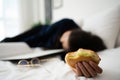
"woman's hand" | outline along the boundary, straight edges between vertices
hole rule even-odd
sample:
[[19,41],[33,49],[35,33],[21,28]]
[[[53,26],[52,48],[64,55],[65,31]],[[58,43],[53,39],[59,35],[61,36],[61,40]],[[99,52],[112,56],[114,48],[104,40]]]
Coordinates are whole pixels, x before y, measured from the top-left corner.
[[87,62],[83,61],[84,62],[79,62],[74,66],[77,68],[72,70],[79,76],[91,77],[95,77],[97,74],[98,73],[102,73],[102,70],[97,64],[92,61]]

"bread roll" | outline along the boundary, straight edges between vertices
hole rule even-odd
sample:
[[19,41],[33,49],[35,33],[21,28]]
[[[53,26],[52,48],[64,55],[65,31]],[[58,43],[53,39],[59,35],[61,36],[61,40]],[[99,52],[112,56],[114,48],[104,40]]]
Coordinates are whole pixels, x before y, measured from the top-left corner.
[[100,60],[101,60],[99,56],[98,57],[97,53],[91,50],[85,49],[80,49],[82,48],[78,49],[77,51],[73,52],[68,52],[65,57],[65,60],[68,65],[73,68],[75,68],[75,64],[81,61],[87,61],[85,62],[92,61],[96,63],[99,64]]

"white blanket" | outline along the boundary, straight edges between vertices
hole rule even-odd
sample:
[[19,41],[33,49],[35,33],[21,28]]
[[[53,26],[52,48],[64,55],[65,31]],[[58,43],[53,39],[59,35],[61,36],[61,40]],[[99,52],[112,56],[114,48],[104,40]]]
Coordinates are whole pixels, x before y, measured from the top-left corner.
[[99,65],[102,67],[103,71],[103,73],[98,75],[94,78],[77,77],[76,77],[75,73],[71,70],[69,66],[59,59],[59,57],[50,58],[40,64],[42,65],[38,67],[19,67],[16,65],[8,61],[0,61],[0,80],[120,80],[120,69],[119,71],[120,65],[120,61],[119,63],[120,57],[120,47],[118,48],[105,50],[105,51],[98,52],[99,56],[100,54],[101,60],[101,61]]

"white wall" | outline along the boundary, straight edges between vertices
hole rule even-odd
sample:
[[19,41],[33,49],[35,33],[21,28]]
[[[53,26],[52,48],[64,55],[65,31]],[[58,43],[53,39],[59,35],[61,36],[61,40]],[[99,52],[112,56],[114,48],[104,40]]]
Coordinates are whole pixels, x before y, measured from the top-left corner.
[[53,6],[53,22],[63,18],[71,18],[78,22],[82,19],[93,15],[105,10],[118,4],[119,2],[120,4],[120,0],[61,0],[63,1],[62,6],[61,8],[55,9]]

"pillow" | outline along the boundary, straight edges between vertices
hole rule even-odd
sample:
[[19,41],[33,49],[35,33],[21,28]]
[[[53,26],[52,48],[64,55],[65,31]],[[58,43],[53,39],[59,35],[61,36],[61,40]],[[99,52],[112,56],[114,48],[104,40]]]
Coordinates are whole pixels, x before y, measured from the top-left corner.
[[100,13],[94,16],[91,17],[93,18],[90,18],[84,19],[84,24],[82,28],[83,30],[88,31],[94,34],[95,34],[101,38],[105,44],[107,48],[111,48],[115,47],[115,42],[117,38],[118,32],[119,34],[120,24],[120,6],[115,6],[117,7],[111,8],[108,10]]

